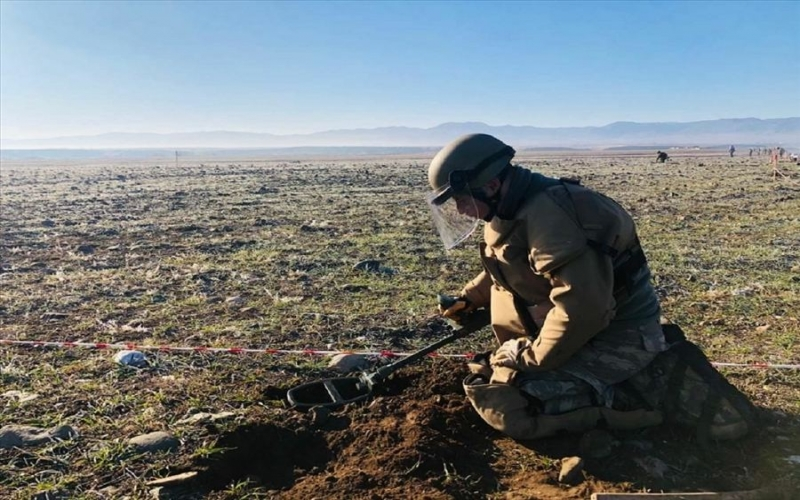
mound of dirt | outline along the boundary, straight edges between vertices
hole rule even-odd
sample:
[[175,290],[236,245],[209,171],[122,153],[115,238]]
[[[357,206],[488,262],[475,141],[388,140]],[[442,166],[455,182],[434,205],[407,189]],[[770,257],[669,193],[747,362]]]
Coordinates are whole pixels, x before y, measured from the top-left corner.
[[380,386],[371,400],[327,413],[287,411],[281,421],[251,422],[219,436],[216,446],[227,451],[200,462],[202,486],[211,497],[229,485],[246,480],[267,490],[272,498],[314,498],[323,494],[329,498],[485,498],[489,497],[554,499],[587,498],[591,493],[671,489],[732,490],[759,486],[752,469],[748,470],[748,453],[754,454],[753,442],[732,444],[705,451],[698,448],[687,434],[664,429],[633,433],[614,433],[613,455],[604,459],[586,458],[585,480],[577,486],[561,485],[557,480],[561,458],[580,454],[580,436],[563,436],[527,443],[516,442],[497,433],[478,418],[464,396],[460,383],[465,372],[459,363],[439,359],[424,366],[405,369]]

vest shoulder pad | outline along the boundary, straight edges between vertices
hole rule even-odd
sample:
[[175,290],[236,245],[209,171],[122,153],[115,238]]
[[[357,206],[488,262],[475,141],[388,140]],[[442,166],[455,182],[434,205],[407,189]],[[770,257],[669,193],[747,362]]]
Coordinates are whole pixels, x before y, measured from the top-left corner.
[[537,273],[547,274],[569,262],[583,253],[587,247],[586,237],[583,230],[576,221],[571,203],[562,203],[560,191],[565,190],[560,185],[545,190],[548,196],[541,196],[537,197],[524,207],[528,242],[530,253],[530,262]]

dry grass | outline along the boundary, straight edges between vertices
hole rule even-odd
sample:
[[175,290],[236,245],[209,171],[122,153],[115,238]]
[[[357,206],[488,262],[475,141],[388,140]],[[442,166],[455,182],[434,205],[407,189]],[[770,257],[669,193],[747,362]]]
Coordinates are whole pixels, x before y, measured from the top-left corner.
[[[143,163],[79,165],[3,163],[1,171],[0,338],[264,348],[413,349],[431,342],[432,334],[416,328],[432,317],[436,293],[455,291],[480,268],[473,244],[446,256],[432,228],[424,202],[426,160],[387,159],[364,161],[262,161],[181,165]],[[800,363],[800,175],[795,167],[791,178],[772,182],[770,169],[761,159],[686,156],[666,165],[653,164],[651,157],[629,156],[522,158],[522,164],[554,176],[573,176],[621,201],[636,217],[667,318],[680,323],[715,361]],[[22,403],[0,398],[0,424],[73,425],[82,437],[32,450],[0,451],[0,498],[27,498],[47,492],[51,498],[98,498],[92,492],[111,485],[133,498],[147,497],[146,481],[188,468],[195,459],[218,453],[208,430],[174,425],[178,420],[198,411],[235,411],[237,418],[218,425],[219,433],[252,418],[286,419],[281,402],[264,399],[264,386],[286,387],[327,373],[320,358],[153,353],[153,367],[139,371],[117,367],[108,351],[0,347],[0,388],[37,393],[39,398]],[[800,455],[800,426],[800,376],[797,371],[729,369],[732,381],[777,418],[788,418],[793,433],[779,453]],[[183,441],[179,454],[146,457],[127,454],[123,441],[144,432],[170,429]],[[376,274],[353,269],[353,264],[367,258],[379,260],[395,274]],[[451,348],[454,353],[488,348],[492,341],[485,333]],[[229,497],[240,498],[259,489],[232,484]]]

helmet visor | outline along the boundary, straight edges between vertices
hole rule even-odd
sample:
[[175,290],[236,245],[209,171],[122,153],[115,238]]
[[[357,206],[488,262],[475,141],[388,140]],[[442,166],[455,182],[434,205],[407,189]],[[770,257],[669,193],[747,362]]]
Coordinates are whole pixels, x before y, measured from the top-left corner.
[[449,185],[427,195],[427,201],[432,213],[433,222],[447,251],[453,249],[470,236],[476,229],[479,221],[474,215],[478,213],[474,198],[469,193],[453,196]]

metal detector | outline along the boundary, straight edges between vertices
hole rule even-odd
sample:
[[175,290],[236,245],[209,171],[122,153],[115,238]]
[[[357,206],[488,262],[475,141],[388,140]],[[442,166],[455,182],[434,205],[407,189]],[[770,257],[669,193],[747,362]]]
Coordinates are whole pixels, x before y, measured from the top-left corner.
[[[307,409],[314,406],[321,406],[329,408],[337,408],[347,404],[365,400],[371,396],[374,388],[396,371],[420,359],[443,346],[451,343],[475,332],[490,324],[490,318],[489,311],[481,309],[464,315],[460,327],[451,334],[428,346],[405,357],[371,372],[363,372],[358,376],[324,379],[311,382],[290,389],[287,393],[287,399],[293,408],[302,409]],[[440,296],[440,303],[452,298]]]

